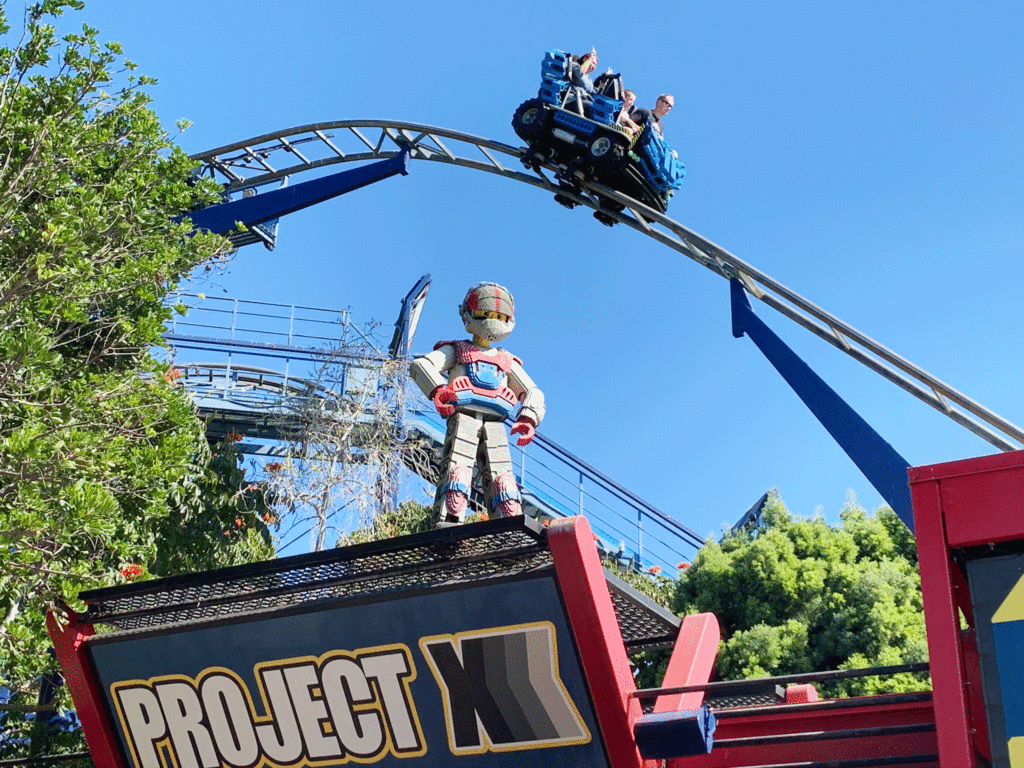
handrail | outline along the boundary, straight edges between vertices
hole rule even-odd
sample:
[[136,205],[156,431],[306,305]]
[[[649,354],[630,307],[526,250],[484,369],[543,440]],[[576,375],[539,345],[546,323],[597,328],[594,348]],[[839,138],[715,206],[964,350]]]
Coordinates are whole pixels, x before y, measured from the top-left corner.
[[[219,413],[219,402],[230,403],[235,418],[247,413],[264,417],[276,411],[278,398],[301,391],[307,395],[315,384],[306,369],[331,357],[346,365],[371,369],[389,358],[362,332],[349,334],[357,341],[355,349],[334,353],[327,346],[354,326],[346,312],[316,307],[305,313],[295,312],[301,307],[183,293],[178,298],[202,308],[202,313],[176,319],[164,337],[176,352],[176,364],[182,371],[177,381],[194,393],[201,408]],[[657,568],[671,576],[680,559],[688,560],[705,541],[701,536],[541,433],[530,445],[512,453],[526,497],[551,516],[585,514],[610,554],[617,554],[633,568]],[[435,449],[444,441],[444,426],[431,405],[425,401],[404,408],[404,421],[428,436]],[[223,355],[226,362],[186,360],[180,355],[185,349]],[[251,365],[250,358],[284,360],[284,372]],[[329,398],[334,394],[320,389],[318,395]],[[272,455],[275,450],[259,448],[261,454]],[[306,323],[319,324],[307,333]]]

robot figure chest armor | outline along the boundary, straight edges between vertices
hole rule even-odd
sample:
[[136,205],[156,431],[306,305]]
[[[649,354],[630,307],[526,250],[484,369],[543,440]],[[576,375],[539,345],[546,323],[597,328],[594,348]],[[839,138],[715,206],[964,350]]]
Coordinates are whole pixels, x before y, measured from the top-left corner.
[[467,340],[440,341],[434,348],[439,349],[447,345],[453,345],[457,362],[449,372],[449,387],[455,396],[454,404],[457,410],[463,410],[503,419],[514,415],[518,402],[516,395],[508,385],[508,375],[513,363],[521,364],[520,360],[503,349],[482,349]]

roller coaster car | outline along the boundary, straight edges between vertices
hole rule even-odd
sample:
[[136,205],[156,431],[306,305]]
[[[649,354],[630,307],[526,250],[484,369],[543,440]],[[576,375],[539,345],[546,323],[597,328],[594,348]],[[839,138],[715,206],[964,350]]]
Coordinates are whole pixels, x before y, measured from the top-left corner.
[[[542,80],[538,97],[522,103],[514,113],[512,125],[517,135],[527,143],[529,151],[523,162],[541,161],[560,168],[557,178],[568,189],[578,188],[576,180],[579,174],[637,200],[661,213],[665,212],[674,190],[680,187],[686,171],[664,139],[648,124],[635,136],[631,136],[615,122],[623,102],[617,98],[621,87],[618,76],[600,76],[595,83],[595,93],[589,94],[569,80],[570,55],[558,50],[545,52],[541,67]],[[610,200],[602,200],[602,207],[618,212],[624,207]],[[599,211],[594,214],[602,223],[613,224],[615,220]],[[568,198],[556,195],[556,200],[569,207],[576,205]]]

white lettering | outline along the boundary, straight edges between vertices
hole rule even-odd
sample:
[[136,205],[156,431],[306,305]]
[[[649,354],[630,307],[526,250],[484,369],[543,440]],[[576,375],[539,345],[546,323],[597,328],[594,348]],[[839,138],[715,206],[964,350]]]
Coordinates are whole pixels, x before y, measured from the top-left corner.
[[390,652],[364,656],[359,659],[366,677],[376,680],[382,700],[383,710],[387,718],[395,749],[401,751],[419,750],[421,746],[419,730],[415,723],[410,701],[406,694],[402,679],[410,676],[411,671],[407,657],[403,651],[397,650]]
[[177,754],[179,768],[219,768],[220,762],[210,734],[202,722],[204,713],[198,694],[192,686],[183,682],[163,682],[155,685],[154,689],[160,701],[173,747]]
[[124,728],[134,752],[135,759],[140,768],[162,768],[155,744],[167,735],[167,726],[162,714],[158,700],[150,689],[138,687],[116,689],[116,698],[123,717]]
[[377,754],[385,745],[382,719],[377,711],[356,713],[354,707],[358,704],[373,703],[376,698],[360,666],[348,658],[335,658],[323,666],[321,673],[323,693],[340,741],[347,752],[358,757],[367,757]]
[[285,677],[305,743],[308,756],[312,759],[318,759],[342,756],[340,744],[334,735],[325,735],[322,723],[329,719],[325,703],[322,698],[314,698],[312,689],[319,685],[315,664],[307,664],[301,666],[286,668],[284,672]]
[[267,700],[267,715],[273,719],[270,723],[256,725],[255,730],[263,751],[269,760],[280,765],[288,765],[298,762],[302,755],[302,739],[284,680],[281,669],[263,669],[260,673]]
[[226,763],[237,768],[247,768],[256,764],[259,758],[259,746],[251,718],[250,708],[237,680],[223,674],[213,674],[204,679],[200,688],[200,694],[214,740],[221,756]]

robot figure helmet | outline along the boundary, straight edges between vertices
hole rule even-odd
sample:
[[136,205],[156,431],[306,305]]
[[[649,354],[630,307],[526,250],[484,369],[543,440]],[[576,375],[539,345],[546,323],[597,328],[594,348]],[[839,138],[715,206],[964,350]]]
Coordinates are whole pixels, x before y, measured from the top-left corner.
[[507,289],[500,285],[489,282],[483,282],[475,285],[469,289],[460,307],[460,315],[468,332],[490,342],[498,342],[506,338],[515,326],[513,297]]

